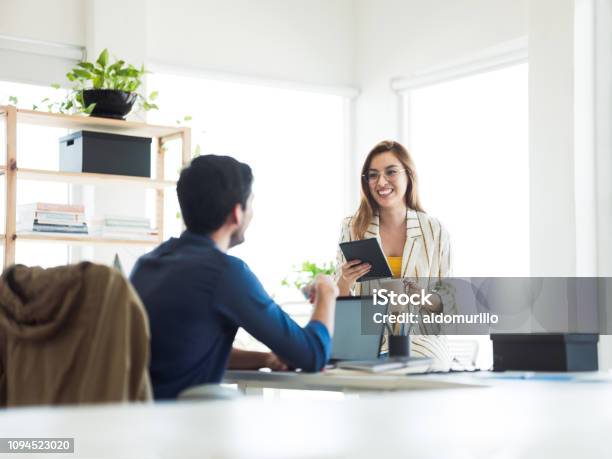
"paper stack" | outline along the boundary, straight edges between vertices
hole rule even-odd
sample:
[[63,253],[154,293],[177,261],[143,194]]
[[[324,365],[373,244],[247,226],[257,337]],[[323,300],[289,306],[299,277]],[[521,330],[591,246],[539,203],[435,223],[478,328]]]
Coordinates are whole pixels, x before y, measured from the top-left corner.
[[17,222],[17,231],[58,233],[87,234],[88,230],[84,215],[84,206],[76,204],[58,204],[37,202],[32,204],[20,205],[18,209]]
[[100,235],[105,238],[139,240],[148,240],[155,241],[158,237],[158,230],[152,229],[150,219],[143,217],[107,216],[101,221],[100,230]]

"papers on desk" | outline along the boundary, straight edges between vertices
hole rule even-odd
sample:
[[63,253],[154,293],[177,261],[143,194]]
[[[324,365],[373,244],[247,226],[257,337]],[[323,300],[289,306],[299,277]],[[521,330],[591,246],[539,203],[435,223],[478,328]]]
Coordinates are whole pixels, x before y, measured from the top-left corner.
[[405,375],[435,373],[455,373],[464,372],[471,373],[479,371],[474,365],[466,365],[453,359],[449,368],[443,365],[438,365],[435,360],[427,358],[414,358],[407,361],[401,362],[390,360],[366,361],[351,361],[341,362],[334,368],[327,369],[325,373],[333,374],[360,375],[369,374],[392,375]]
[[[415,367],[411,368],[403,368],[397,369],[376,373],[376,375],[385,376],[401,376],[415,374],[425,374],[430,373],[429,368],[422,368]],[[373,373],[361,370],[356,370],[340,368],[333,368],[327,369],[323,372],[324,375],[333,376],[362,376]]]
[[393,371],[400,371],[399,374],[418,373],[425,373],[431,370],[433,362],[431,358],[389,358],[385,359],[364,361],[342,361],[338,363],[337,367],[341,369],[362,371],[370,373],[385,373]]

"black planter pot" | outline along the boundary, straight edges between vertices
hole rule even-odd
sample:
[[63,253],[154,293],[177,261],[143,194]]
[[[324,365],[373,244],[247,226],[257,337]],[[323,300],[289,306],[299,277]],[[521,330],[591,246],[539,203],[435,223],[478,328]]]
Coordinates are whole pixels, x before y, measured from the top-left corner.
[[91,116],[119,119],[125,119],[125,117],[131,110],[138,96],[134,93],[130,93],[118,90],[106,89],[89,89],[83,91],[83,99],[86,107],[93,103],[96,104],[91,114]]

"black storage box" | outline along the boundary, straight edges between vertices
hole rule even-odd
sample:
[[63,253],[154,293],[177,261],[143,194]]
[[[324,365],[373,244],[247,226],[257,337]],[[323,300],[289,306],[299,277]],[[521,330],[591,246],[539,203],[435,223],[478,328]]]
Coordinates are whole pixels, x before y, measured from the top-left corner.
[[595,334],[586,334],[537,333],[533,334],[494,334],[490,336],[493,343],[493,362],[494,371],[505,371],[509,370],[530,371],[596,371],[598,367],[598,356],[597,347],[599,335]]
[[114,174],[144,177],[151,177],[151,138],[138,137],[86,131],[78,131],[67,136],[60,138],[60,170],[67,172],[80,172]]

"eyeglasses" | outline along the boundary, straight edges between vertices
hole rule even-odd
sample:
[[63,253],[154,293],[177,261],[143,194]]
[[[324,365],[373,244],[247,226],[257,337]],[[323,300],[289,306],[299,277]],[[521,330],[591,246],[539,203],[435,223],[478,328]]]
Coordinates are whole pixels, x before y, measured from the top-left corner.
[[[396,180],[400,172],[408,171],[408,169],[404,169],[390,168],[392,169],[387,169],[382,173],[387,181],[392,181]],[[362,175],[363,179],[370,183],[377,183],[381,175],[380,171],[374,170],[370,170]]]

